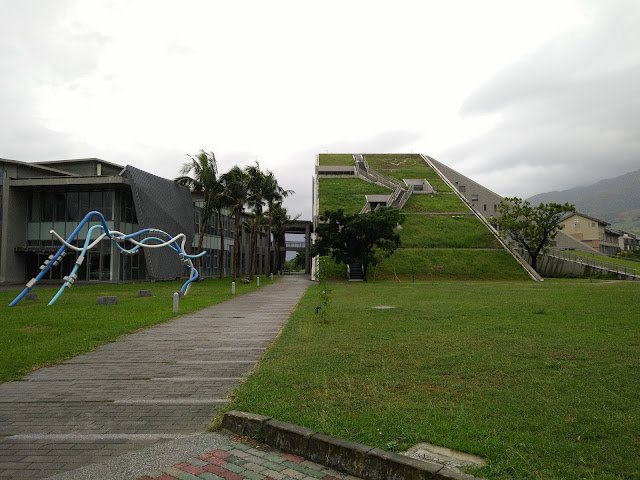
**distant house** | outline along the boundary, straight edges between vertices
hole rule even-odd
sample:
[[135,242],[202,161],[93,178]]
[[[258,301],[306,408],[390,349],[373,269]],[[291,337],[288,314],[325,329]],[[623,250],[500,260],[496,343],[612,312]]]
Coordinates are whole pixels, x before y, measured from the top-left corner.
[[591,247],[602,254],[610,256],[614,256],[621,251],[620,238],[623,234],[609,228],[609,223],[582,213],[577,212],[571,214],[564,218],[561,222],[563,232],[577,240]]
[[619,237],[619,245],[621,250],[626,252],[634,250],[640,250],[640,238],[635,234],[628,232],[621,232],[624,234]]

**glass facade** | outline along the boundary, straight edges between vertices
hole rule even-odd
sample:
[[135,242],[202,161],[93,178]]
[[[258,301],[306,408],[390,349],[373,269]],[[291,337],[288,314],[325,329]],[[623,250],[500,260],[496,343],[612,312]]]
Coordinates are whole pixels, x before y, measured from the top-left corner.
[[[102,213],[110,229],[115,229],[128,234],[138,229],[137,220],[131,191],[98,190],[94,191],[86,190],[71,191],[37,190],[32,192],[28,205],[27,246],[34,250],[26,252],[26,278],[32,278],[39,272],[39,268],[51,253],[55,252],[61,244],[52,238],[50,230],[54,230],[64,238],[68,237],[88,212],[94,210]],[[109,242],[103,241],[88,253],[78,272],[78,280],[87,281],[131,280],[145,279],[146,275],[144,253],[129,256],[119,254]],[[60,280],[71,271],[78,255],[75,251],[68,250],[63,262],[49,271],[46,278]],[[87,236],[89,227],[97,222],[92,222],[81,229],[73,245],[82,246]],[[113,267],[119,267],[117,278],[112,278]]]

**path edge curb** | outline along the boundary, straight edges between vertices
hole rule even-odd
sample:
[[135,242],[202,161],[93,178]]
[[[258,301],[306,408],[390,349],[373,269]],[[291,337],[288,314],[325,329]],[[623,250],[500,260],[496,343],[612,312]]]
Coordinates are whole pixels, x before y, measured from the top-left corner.
[[267,416],[234,410],[225,413],[221,423],[221,427],[235,434],[249,437],[285,452],[301,456],[311,461],[348,474],[370,480],[482,480],[476,477],[451,469],[438,463],[415,459],[393,452],[386,451],[340,438],[329,436],[304,427],[280,421]]

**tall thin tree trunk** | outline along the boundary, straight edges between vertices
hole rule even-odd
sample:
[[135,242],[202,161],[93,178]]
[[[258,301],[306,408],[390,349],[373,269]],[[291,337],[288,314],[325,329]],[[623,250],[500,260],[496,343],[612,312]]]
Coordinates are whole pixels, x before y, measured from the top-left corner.
[[222,212],[218,210],[218,227],[220,239],[220,247],[218,255],[219,277],[221,280],[224,276],[224,232],[223,227]]
[[[203,248],[204,238],[206,230],[208,224],[207,220],[203,220],[201,215],[200,231],[199,234],[198,249],[198,253],[202,252]],[[204,256],[197,259],[198,269],[200,275],[199,277],[199,281],[204,280],[204,276],[203,271]]]
[[255,257],[254,238],[257,236],[256,231],[256,226],[255,223],[250,233],[249,240],[249,260],[248,258],[249,263],[248,267],[249,279],[253,279],[254,274],[255,270],[255,266],[254,257]]
[[233,257],[233,268],[232,275],[234,280],[236,280],[238,276],[238,269],[240,246],[240,214],[236,212],[235,215],[234,224],[235,230],[234,234]]
[[272,206],[270,206],[269,209],[268,231],[267,235],[268,243],[268,255],[269,261],[268,272],[269,276],[273,271],[273,268],[275,261],[274,255],[272,251],[272,242],[271,238],[272,232],[272,217],[271,212]]

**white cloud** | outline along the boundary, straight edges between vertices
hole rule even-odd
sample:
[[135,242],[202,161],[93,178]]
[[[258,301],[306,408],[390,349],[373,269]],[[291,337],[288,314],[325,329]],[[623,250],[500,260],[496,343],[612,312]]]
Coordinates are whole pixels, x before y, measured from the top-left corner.
[[[28,160],[94,155],[116,163],[130,164],[172,178],[187,154],[203,149],[215,151],[223,169],[256,161],[277,174],[285,186],[298,192],[287,204],[296,213],[310,216],[310,181],[316,152],[342,150],[423,152],[468,168],[471,173],[494,171],[492,187],[501,174],[497,167],[517,149],[539,137],[519,139],[515,132],[520,121],[527,129],[532,115],[548,119],[544,108],[521,109],[529,92],[540,95],[539,83],[531,81],[531,72],[547,71],[547,86],[554,94],[546,99],[562,105],[557,115],[578,111],[563,92],[562,74],[551,74],[572,51],[570,36],[566,46],[546,47],[560,59],[554,62],[537,51],[547,41],[582,28],[589,39],[593,15],[588,2],[564,1],[513,2],[509,0],[431,2],[403,0],[391,3],[374,1],[327,2],[272,1],[217,2],[192,0],[180,3],[155,0],[108,1],[98,0],[54,2],[31,0],[19,2],[0,0],[3,14],[0,24],[8,33],[0,39],[0,88],[0,120],[6,127],[0,136],[4,156]],[[589,56],[576,57],[572,69],[575,76],[594,61]],[[607,59],[611,71],[629,63],[623,52]],[[613,115],[612,123],[619,122],[620,110],[605,109],[600,116]],[[520,171],[535,169],[541,162],[531,157]],[[495,76],[496,80],[472,94],[479,85]],[[492,136],[498,125],[504,138]],[[616,132],[610,140],[618,142],[622,133]],[[607,148],[604,140],[591,148]],[[506,118],[514,128],[503,129]],[[505,140],[499,149],[493,139]]]

